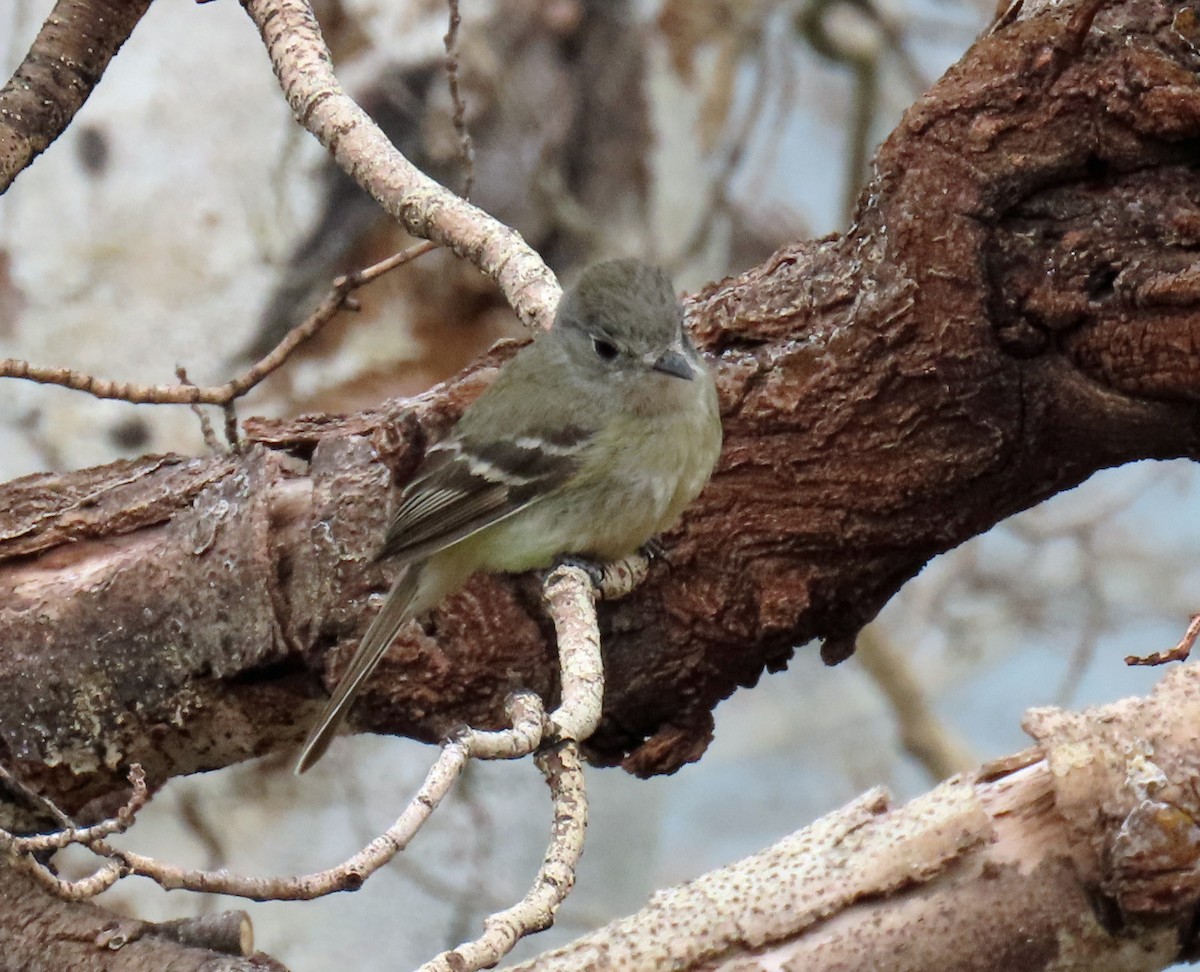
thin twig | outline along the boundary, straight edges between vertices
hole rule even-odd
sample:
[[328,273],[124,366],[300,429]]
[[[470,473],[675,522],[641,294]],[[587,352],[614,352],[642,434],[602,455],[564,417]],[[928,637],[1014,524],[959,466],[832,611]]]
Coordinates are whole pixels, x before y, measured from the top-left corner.
[[[106,861],[95,873],[77,881],[64,881],[25,852],[17,858],[42,882],[62,898],[77,900],[94,896],[127,874],[150,878],[166,890],[183,889],[199,892],[228,894],[255,900],[309,900],[339,891],[358,889],[368,877],[404,849],[448,793],[469,758],[498,759],[520,758],[534,751],[541,742],[544,713],[540,700],[530,693],[516,693],[510,700],[511,729],[493,732],[465,729],[445,745],[417,794],[390,828],[353,856],[334,868],[290,878],[253,878],[220,871],[185,869],[116,847],[101,839],[79,839],[79,832],[65,843],[82,843]],[[55,834],[39,838],[19,838],[0,832],[6,845],[13,841],[56,841],[48,846],[60,846]],[[98,825],[123,829],[127,825],[122,819]]]
[[[558,633],[563,701],[548,719],[539,698],[531,693],[515,693],[508,702],[511,729],[493,732],[464,728],[447,741],[416,795],[391,827],[342,864],[320,872],[289,878],[253,878],[217,871],[186,869],[110,845],[106,837],[128,829],[146,798],[145,779],[138,766],[130,774],[134,792],[116,817],[84,830],[68,827],[54,834],[23,838],[0,831],[0,846],[60,897],[75,900],[92,896],[129,874],[148,877],[164,888],[228,894],[258,900],[308,900],[338,891],[355,890],[405,848],[445,797],[471,759],[514,759],[536,752],[535,758],[550,786],[555,814],[550,843],[533,886],[520,902],[485,919],[483,935],[429,962],[426,970],[477,970],[496,964],[522,937],[550,926],[561,903],[573,887],[586,832],[587,800],[578,742],[593,733],[601,712],[603,676],[595,600],[621,596],[642,582],[648,570],[649,560],[640,554],[605,567],[596,580],[583,566],[563,565],[552,571],[543,588]],[[93,873],[78,881],[63,880],[33,854],[75,843],[86,847],[105,860]],[[555,747],[541,749],[550,732],[557,738]]]
[[0,830],[0,847],[12,854],[24,855],[59,849],[72,844],[90,845],[114,834],[123,832],[131,826],[137,813],[144,807],[149,798],[144,772],[140,764],[133,764],[128,777],[132,787],[131,795],[123,807],[113,817],[86,828],[70,827],[53,833],[22,837]]
[[464,199],[469,199],[474,185],[474,146],[466,124],[465,115],[466,110],[459,83],[459,64],[458,35],[461,23],[461,19],[458,0],[448,0],[449,16],[449,27],[444,39],[446,53],[445,66],[449,91],[453,105],[453,124],[459,139],[460,153],[464,168],[461,195]]
[[76,828],[74,821],[52,801],[43,795],[29,788],[25,783],[14,776],[2,765],[0,765],[0,780],[10,792],[27,801],[29,806],[47,814],[51,818],[57,821],[63,830]]
[[477,939],[446,952],[422,966],[418,972],[465,972],[492,967],[511,951],[520,938],[549,927],[557,910],[572,889],[583,849],[587,820],[587,802],[584,777],[577,744],[567,741],[555,749],[539,752],[534,758],[551,788],[555,813],[550,843],[532,887],[519,903],[485,918],[483,934]]
[[1175,646],[1169,649],[1144,656],[1130,655],[1124,659],[1126,664],[1132,666],[1157,666],[1173,661],[1186,661],[1200,634],[1200,613],[1193,616],[1183,637]]
[[203,386],[186,383],[175,385],[149,385],[103,379],[70,369],[36,366],[19,359],[0,359],[0,376],[30,380],[38,383],[55,385],[90,394],[98,398],[120,400],[135,404],[161,404],[212,405],[224,407],[226,415],[225,433],[232,447],[238,442],[236,417],[231,408],[233,402],[248,392],[281,366],[302,343],[312,337],[342,309],[358,309],[350,294],[385,273],[436,248],[436,244],[422,241],[366,269],[337,278],[318,308],[303,322],[291,330],[274,349],[240,376],[222,385]]
[[236,405],[234,399],[224,404],[223,408],[225,437],[231,449],[238,451],[241,446],[238,424]]
[[[204,442],[211,452],[219,455],[223,450],[216,436],[210,419],[199,404],[193,403],[188,405],[199,422]],[[176,375],[181,385],[194,387],[194,383],[189,379],[185,367],[176,365]]]

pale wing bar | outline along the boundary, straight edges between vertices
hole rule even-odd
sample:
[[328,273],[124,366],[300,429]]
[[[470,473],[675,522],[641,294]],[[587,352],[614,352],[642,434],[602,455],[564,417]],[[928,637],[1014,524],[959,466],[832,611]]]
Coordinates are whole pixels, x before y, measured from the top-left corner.
[[430,448],[416,476],[404,490],[399,508],[377,559],[396,558],[406,562],[422,559],[522,509],[533,500],[549,494],[569,481],[579,468],[581,452],[592,436],[584,430],[573,427],[556,430],[552,438],[529,434],[515,440],[474,443],[455,437]]

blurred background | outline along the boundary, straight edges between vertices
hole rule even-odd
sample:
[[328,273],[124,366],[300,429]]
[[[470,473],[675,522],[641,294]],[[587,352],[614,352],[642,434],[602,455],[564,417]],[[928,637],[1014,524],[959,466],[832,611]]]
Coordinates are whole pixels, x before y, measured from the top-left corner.
[[[519,229],[566,280],[587,261],[634,254],[668,266],[684,290],[759,263],[782,243],[844,229],[874,149],[911,102],[963,53],[995,12],[988,0],[472,0],[462,5],[459,77],[475,162],[466,166],[444,68],[445,0],[317,0],[341,78],[415,164]],[[905,800],[954,770],[1025,747],[1020,713],[1035,705],[1083,706],[1149,690],[1158,673],[1123,666],[1123,656],[1172,646],[1200,604],[1198,469],[1184,462],[1114,469],[932,562],[864,634],[858,656],[829,670],[803,645],[789,668],[719,707],[715,742],[701,762],[667,778],[639,782],[614,769],[589,772],[592,818],[582,872],[556,928],[518,947],[527,956],[641,906],[652,891],[756,851],[878,783]],[[377,261],[410,241],[340,174],[290,118],[255,30],[238,5],[159,0],[67,132],[0,200],[0,354],[141,382],[171,382],[178,364],[198,383],[219,382],[238,374],[308,314],[335,275]],[[544,784],[530,763],[478,766],[404,856],[357,893],[305,904],[246,904],[125,883],[104,896],[107,906],[155,919],[246,906],[260,946],[300,972],[351,959],[363,970],[410,968],[479,931],[482,916],[523,896],[543,854],[551,819]],[[329,757],[300,781],[281,757],[173,782],[142,815],[127,844],[179,863],[269,875],[332,866],[391,823],[416,788],[435,752],[408,741],[363,737],[336,742]],[[518,326],[492,286],[471,268],[435,252],[360,291],[363,313],[342,316],[239,407],[243,416],[352,410],[429,387]],[[151,452],[204,453],[198,422],[189,409],[102,402],[67,391],[12,381],[0,383],[0,480]],[[52,6],[51,0],[0,2],[0,66],[8,76]]]

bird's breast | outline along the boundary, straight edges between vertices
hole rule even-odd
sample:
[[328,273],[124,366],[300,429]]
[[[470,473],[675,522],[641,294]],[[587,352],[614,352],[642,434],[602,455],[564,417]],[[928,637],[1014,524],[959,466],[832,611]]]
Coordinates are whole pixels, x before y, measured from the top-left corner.
[[603,562],[631,554],[657,534],[671,527],[706,483],[721,446],[720,425],[714,395],[697,406],[624,427],[619,423],[601,433],[589,448],[588,460],[575,478],[559,490],[482,532],[480,539],[487,549],[485,570],[516,571],[547,567],[560,555],[571,554]]

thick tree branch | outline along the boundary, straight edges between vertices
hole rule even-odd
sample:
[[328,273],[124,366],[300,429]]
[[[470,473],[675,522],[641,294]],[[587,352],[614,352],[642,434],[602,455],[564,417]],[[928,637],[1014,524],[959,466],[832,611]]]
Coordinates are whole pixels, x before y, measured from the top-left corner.
[[[670,557],[631,598],[604,606],[605,718],[588,744],[591,758],[642,773],[667,772],[704,752],[715,702],[787,661],[795,645],[820,637],[829,661],[850,653],[857,632],[926,560],[1107,466],[1142,458],[1200,457],[1200,314],[1191,289],[1200,224],[1200,194],[1190,162],[1200,141],[1200,58],[1162,3],[1130,0],[1103,6],[1091,25],[1060,6],[1033,9],[981,40],[906,117],[881,151],[855,226],[843,236],[789,246],[761,267],[709,288],[689,304],[691,329],[716,361],[728,439],[717,476],[668,542]],[[428,441],[442,434],[510,350],[498,349],[470,373],[422,397],[352,417],[249,423],[245,454],[206,460],[163,457],[9,484],[0,496],[0,759],[70,809],[122,786],[124,764],[142,761],[152,782],[296,743],[318,695],[370,618],[369,594],[386,589],[390,570],[370,563],[396,493]],[[502,726],[504,697],[522,687],[552,700],[558,690],[551,631],[537,598],[537,579],[482,577],[400,639],[354,714],[357,727],[436,740],[456,725]]]
[[1200,722],[1200,667],[1193,665],[1170,674],[1151,695],[1080,713],[1034,709],[1025,719],[1036,748],[955,778],[901,807],[893,808],[878,789],[752,857],[673,889],[659,892],[645,909],[519,967],[523,970],[654,969],[662,971],[779,969],[834,970],[887,968],[893,972],[964,969],[980,972],[1101,969],[1154,970],[1196,958],[1200,879],[1200,794],[1196,786],[1195,726]]
[[64,131],[100,79],[108,65],[150,5],[151,0],[58,0],[22,62],[0,92],[0,193],[4,193],[15,178]]

